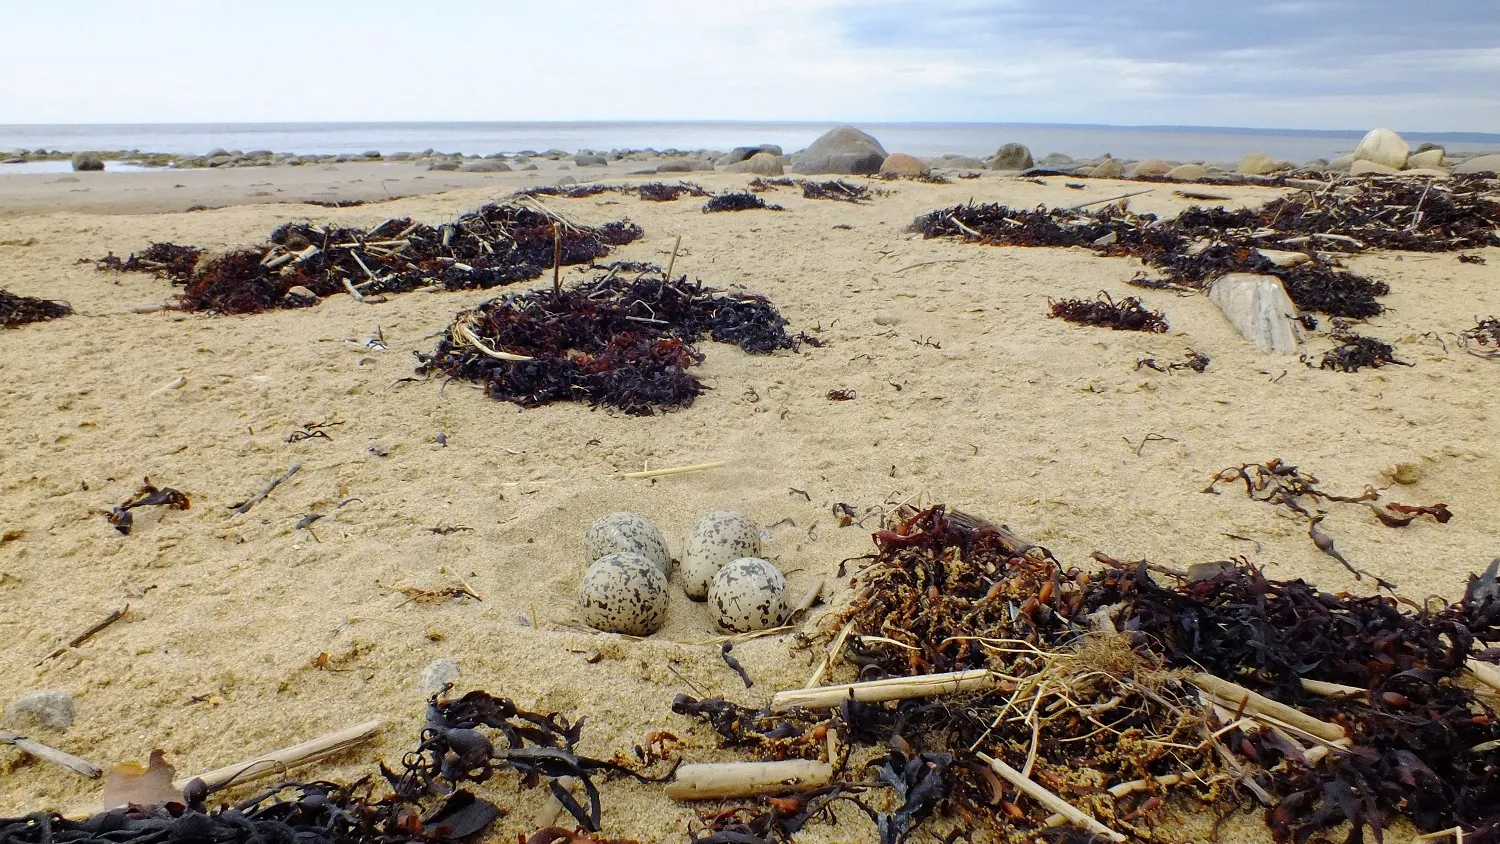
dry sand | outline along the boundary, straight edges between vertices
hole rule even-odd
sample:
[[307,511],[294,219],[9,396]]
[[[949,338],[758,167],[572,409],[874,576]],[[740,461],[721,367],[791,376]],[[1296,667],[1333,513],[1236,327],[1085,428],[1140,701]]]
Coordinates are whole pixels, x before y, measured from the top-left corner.
[[[412,746],[424,708],[415,684],[423,665],[448,656],[462,665],[461,685],[512,697],[523,707],[588,718],[583,750],[605,758],[664,728],[687,740],[690,759],[719,759],[711,732],[667,711],[672,695],[697,689],[749,704],[804,682],[815,658],[785,637],[748,642],[735,650],[757,685],[748,691],[702,642],[715,634],[706,610],[676,594],[666,630],[637,642],[575,629],[583,528],[609,509],[633,508],[656,520],[675,545],[695,517],[713,508],[742,507],[774,532],[767,549],[798,591],[869,548],[873,523],[839,530],[830,506],[944,502],[992,518],[1082,566],[1094,551],[1176,565],[1243,555],[1278,577],[1306,576],[1324,587],[1366,590],[1309,542],[1304,525],[1238,493],[1201,494],[1222,467],[1280,457],[1314,472],[1336,491],[1386,485],[1396,463],[1415,465],[1420,479],[1389,494],[1406,503],[1447,502],[1456,518],[1392,531],[1356,507],[1335,510],[1325,525],[1349,559],[1399,584],[1408,597],[1460,595],[1465,577],[1496,555],[1500,488],[1493,395],[1500,367],[1435,340],[1500,310],[1500,249],[1487,249],[1488,268],[1441,256],[1372,254],[1352,266],[1391,283],[1390,311],[1370,327],[1416,366],[1342,375],[1256,354],[1205,298],[1141,292],[1173,325],[1168,335],[1117,333],[1045,319],[1048,297],[1126,294],[1139,264],[1076,250],[989,248],[915,238],[904,229],[918,213],[967,200],[1066,204],[1140,188],[1132,183],[1090,182],[1086,193],[990,175],[945,186],[903,183],[866,206],[805,200],[789,189],[770,197],[789,210],[702,215],[700,199],[657,204],[611,195],[548,204],[583,223],[630,217],[648,233],[616,257],[663,262],[680,233],[679,272],[771,296],[798,330],[819,332],[827,346],[760,358],[708,342],[702,374],[714,389],[686,411],[637,419],[567,404],[522,411],[463,383],[403,382],[455,313],[491,293],[416,293],[371,306],[338,296],[307,310],[231,318],[128,311],[171,295],[166,282],[74,262],[165,240],[222,248],[253,243],[290,218],[370,226],[394,215],[443,222],[539,175],[485,176],[485,186],[341,210],[264,203],[182,214],[171,186],[139,191],[141,174],[89,174],[90,207],[67,195],[78,183],[0,183],[0,288],[72,301],[77,317],[0,333],[0,686],[9,694],[58,687],[77,695],[78,719],[68,734],[36,736],[108,766],[162,748],[184,773],[205,770],[377,716],[387,720],[382,739],[298,775],[304,778],[353,779]],[[94,784],[0,747],[0,815],[90,804]],[[693,810],[667,802],[657,787],[615,782],[604,786],[605,831],[650,840],[681,840]],[[145,475],[190,494],[191,511],[138,510],[134,534],[122,537],[93,511],[126,501]],[[488,839],[513,840],[545,797],[502,778],[483,789],[515,812]],[[445,567],[466,579],[485,600],[410,604],[395,588],[455,586]],[[43,655],[125,602],[130,615],[79,649],[37,667]],[[1178,359],[1189,346],[1213,357],[1205,375],[1136,371],[1137,358]],[[727,468],[648,481],[619,479],[621,472],[721,460]],[[868,822],[852,816],[839,828],[812,826],[798,840],[871,840]],[[243,517],[226,510],[299,461],[303,470]],[[311,171],[256,169],[254,180],[312,196]],[[1132,207],[1170,214],[1188,205],[1162,186]],[[301,424],[338,421],[325,439],[286,442]],[[1233,204],[1266,202],[1275,190],[1232,188]],[[713,189],[745,184],[745,176],[692,174]],[[829,402],[831,389],[854,389],[856,401]],[[387,351],[359,345],[380,329]],[[847,580],[832,590],[835,606],[848,599]],[[316,511],[315,535],[294,525]],[[1136,447],[1149,432],[1173,439]],[[311,665],[323,653],[336,671]]]

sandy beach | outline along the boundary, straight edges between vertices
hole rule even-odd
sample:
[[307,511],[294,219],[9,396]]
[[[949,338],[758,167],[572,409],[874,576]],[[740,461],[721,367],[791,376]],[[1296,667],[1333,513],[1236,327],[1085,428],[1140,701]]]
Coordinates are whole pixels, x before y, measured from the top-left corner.
[[[13,176],[0,180],[0,288],[72,303],[76,316],[0,332],[0,673],[7,694],[61,688],[75,695],[78,717],[68,733],[36,736],[106,767],[162,749],[181,774],[206,770],[375,717],[385,721],[377,740],[299,773],[310,779],[352,780],[401,757],[422,727],[421,669],[443,657],[459,663],[461,689],[485,689],[534,710],[587,718],[580,750],[607,759],[663,729],[679,736],[691,761],[733,760],[704,725],[669,712],[673,694],[701,692],[752,705],[805,682],[818,654],[785,635],[741,643],[734,652],[756,684],[748,690],[720,660],[710,613],[675,590],[666,628],[643,641],[587,631],[576,610],[585,526],[609,510],[633,509],[653,519],[677,552],[692,521],[712,509],[742,508],[772,533],[766,549],[798,594],[825,577],[829,598],[804,627],[812,635],[852,596],[839,561],[869,553],[877,519],[840,529],[833,505],[875,512],[903,503],[946,503],[1004,524],[1073,565],[1092,566],[1091,553],[1176,566],[1243,556],[1277,578],[1303,577],[1328,590],[1372,591],[1310,542],[1305,524],[1236,492],[1202,494],[1216,471],[1278,457],[1316,474],[1334,492],[1386,487],[1405,503],[1446,502],[1455,518],[1390,531],[1361,508],[1336,509],[1324,524],[1345,556],[1413,598],[1461,596],[1466,579],[1499,553],[1500,465],[1494,395],[1499,363],[1465,354],[1450,338],[1500,309],[1500,247],[1478,250],[1488,267],[1441,254],[1370,252],[1347,259],[1350,268],[1391,285],[1386,312],[1364,327],[1415,365],[1341,374],[1255,351],[1206,297],[1127,287],[1142,265],[1077,249],[997,248],[922,238],[907,229],[918,214],[972,200],[1024,208],[1065,205],[1150,188],[1130,208],[1170,216],[1194,204],[1165,186],[1095,178],[1081,191],[992,172],[954,183],[869,182],[888,193],[862,205],[806,200],[793,188],[765,194],[787,210],[701,214],[701,198],[654,204],[621,194],[544,201],[565,218],[592,225],[628,217],[646,236],[605,259],[665,263],[682,237],[675,269],[712,286],[763,294],[823,345],[758,357],[706,340],[700,374],[712,389],[686,410],[641,419],[570,404],[523,410],[464,382],[414,378],[415,352],[430,352],[455,315],[496,292],[414,292],[371,305],[338,295],[307,309],[234,317],[134,311],[174,295],[167,280],[99,271],[88,261],[166,240],[220,250],[260,243],[285,221],[371,226],[397,216],[437,224],[521,188],[571,177],[637,184],[676,176],[624,176],[625,164],[565,172],[541,160],[539,171],[490,174],[427,171],[410,164]],[[99,797],[94,783],[0,747],[0,815],[89,807]],[[695,809],[666,799],[658,786],[615,780],[603,785],[604,832],[649,841],[683,840]],[[1047,319],[1048,298],[1095,296],[1138,295],[1171,322],[1165,335],[1113,332]],[[128,499],[146,477],[190,495],[191,510],[140,510],[132,535],[119,535],[99,513]],[[515,841],[547,796],[501,776],[480,790],[511,811],[482,840]],[[867,819],[851,811],[839,826],[809,825],[798,841],[872,840]],[[1213,359],[1205,373],[1138,370],[1140,358],[1179,359],[1189,347]],[[1215,187],[1229,209],[1266,203],[1285,188]],[[42,659],[108,613],[128,603],[127,616],[80,647]],[[466,581],[483,600],[410,601],[401,588],[447,589]],[[244,516],[229,511],[296,463],[302,469]],[[645,481],[622,473],[718,461],[725,467]],[[713,191],[745,186],[746,176],[683,174]],[[1270,840],[1257,816],[1234,827],[1245,840]],[[328,437],[287,442],[300,427],[323,423]],[[354,199],[369,204],[331,209],[298,203]],[[854,401],[829,401],[830,390],[853,390]],[[599,274],[569,267],[563,283]]]

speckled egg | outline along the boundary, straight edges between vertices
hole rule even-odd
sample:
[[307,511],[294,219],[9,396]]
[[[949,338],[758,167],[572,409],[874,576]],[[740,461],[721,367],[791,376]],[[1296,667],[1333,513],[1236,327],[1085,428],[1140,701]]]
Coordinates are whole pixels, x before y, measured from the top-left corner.
[[710,584],[723,566],[734,560],[758,555],[761,551],[761,536],[759,527],[745,513],[738,511],[714,511],[697,520],[687,535],[682,549],[681,576],[684,592],[695,601],[706,600]]
[[653,523],[642,515],[627,510],[607,514],[596,519],[587,529],[584,539],[585,563],[589,564],[609,554],[622,551],[640,555],[657,565],[665,576],[670,574],[671,560],[665,539]]
[[669,598],[667,577],[654,562],[637,554],[626,552],[615,552],[602,557],[589,566],[580,584],[579,599],[583,620],[590,626],[601,631],[646,636],[658,631],[666,620]]
[[715,576],[709,590],[708,599],[710,606],[715,610],[720,627],[733,632],[750,632],[770,628],[780,623],[785,614],[785,596],[787,584],[783,575],[772,563],[762,559],[748,557],[734,560],[722,567]]

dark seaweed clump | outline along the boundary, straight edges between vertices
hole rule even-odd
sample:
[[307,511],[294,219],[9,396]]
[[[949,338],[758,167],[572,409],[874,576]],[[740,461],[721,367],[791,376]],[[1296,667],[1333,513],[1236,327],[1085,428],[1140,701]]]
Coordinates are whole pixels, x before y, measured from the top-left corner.
[[697,184],[686,182],[681,182],[674,185],[662,183],[647,183],[635,188],[635,192],[642,200],[659,202],[674,201],[684,195],[696,197],[711,197],[711,193]]
[[820,181],[785,178],[764,179],[758,178],[748,183],[748,189],[759,192],[781,187],[800,187],[806,199],[840,201],[854,203],[860,203],[870,200],[874,194],[870,188],[843,180],[832,180]]
[[[492,397],[530,408],[558,401],[577,401],[617,408],[630,415],[650,415],[658,410],[686,407],[707,388],[687,369],[704,359],[693,343],[704,337],[760,355],[795,347],[806,338],[787,335],[785,320],[770,301],[759,295],[725,292],[680,279],[669,282],[658,274],[627,280],[612,273],[597,280],[557,291],[541,290],[492,300],[462,314],[432,355],[419,355],[419,374],[439,373],[481,383]],[[520,361],[498,359],[488,351],[530,358]]]
[[1110,328],[1116,330],[1144,331],[1154,333],[1164,333],[1170,328],[1162,313],[1148,310],[1137,297],[1128,297],[1117,303],[1106,293],[1101,292],[1095,300],[1064,299],[1049,302],[1052,318],[1059,318],[1072,323]]
[[47,321],[74,314],[69,303],[18,295],[0,288],[0,324],[9,329],[36,322]]
[[[1377,339],[1345,331],[1337,331],[1332,336],[1340,345],[1324,353],[1317,368],[1348,372],[1356,372],[1365,367],[1376,368],[1391,364],[1409,366],[1413,364],[1396,359],[1393,346]],[[1303,359],[1311,366],[1311,360]]]
[[483,289],[535,279],[558,260],[564,266],[589,263],[642,236],[642,228],[627,222],[610,222],[596,228],[571,224],[543,211],[518,205],[488,204],[436,228],[404,218],[389,220],[371,229],[287,223],[272,232],[266,245],[232,252],[200,265],[196,248],[159,243],[121,263],[111,256],[100,262],[101,268],[154,272],[184,286],[178,306],[187,311],[240,314],[309,306],[322,298],[354,291],[361,297],[402,293],[433,284],[449,290]]
[[749,192],[732,192],[716,196],[703,205],[703,213],[713,213],[762,209],[779,211],[784,210],[781,206],[766,203],[761,197]]

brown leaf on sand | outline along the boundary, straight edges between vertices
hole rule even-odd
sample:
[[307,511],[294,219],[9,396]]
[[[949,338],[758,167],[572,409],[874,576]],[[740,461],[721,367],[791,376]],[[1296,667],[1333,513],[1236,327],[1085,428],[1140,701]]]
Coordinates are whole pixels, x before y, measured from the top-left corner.
[[128,805],[147,806],[157,806],[172,802],[183,802],[182,794],[171,785],[175,774],[175,768],[166,762],[163,751],[159,749],[151,751],[147,767],[142,767],[138,762],[124,762],[115,766],[108,772],[103,789],[103,803],[106,808],[114,808]]

